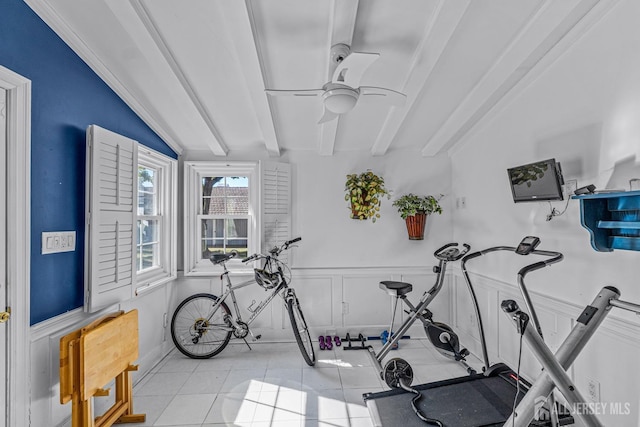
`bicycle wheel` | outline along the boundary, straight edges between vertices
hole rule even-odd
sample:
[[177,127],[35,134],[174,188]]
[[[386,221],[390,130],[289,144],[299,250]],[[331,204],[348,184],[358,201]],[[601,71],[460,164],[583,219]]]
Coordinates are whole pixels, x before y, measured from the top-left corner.
[[211,294],[202,293],[193,295],[187,298],[179,304],[173,315],[171,323],[171,335],[174,343],[180,352],[191,358],[198,359],[210,358],[223,350],[229,342],[231,337],[231,325],[228,319],[231,311],[223,301],[213,314],[212,308],[220,298]]
[[314,366],[315,362],[315,355],[312,341],[302,312],[300,308],[298,299],[295,296],[288,299],[287,304],[287,308],[292,326],[294,336],[298,344],[299,348],[306,363],[310,366]]

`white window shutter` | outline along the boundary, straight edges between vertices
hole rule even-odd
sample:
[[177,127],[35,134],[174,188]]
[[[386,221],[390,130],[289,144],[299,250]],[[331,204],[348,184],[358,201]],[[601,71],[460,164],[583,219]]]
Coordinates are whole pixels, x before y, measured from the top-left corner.
[[132,298],[135,281],[135,268],[133,262],[136,248],[135,233],[135,220],[137,200],[137,142],[92,124],[87,130],[87,222],[85,238],[85,311],[94,312],[100,309]]
[[[291,164],[264,161],[260,161],[261,188],[261,216],[262,238],[262,252],[265,253],[270,249],[277,245],[281,244],[285,241],[291,239]],[[284,252],[281,257],[283,261],[288,262],[288,253]]]

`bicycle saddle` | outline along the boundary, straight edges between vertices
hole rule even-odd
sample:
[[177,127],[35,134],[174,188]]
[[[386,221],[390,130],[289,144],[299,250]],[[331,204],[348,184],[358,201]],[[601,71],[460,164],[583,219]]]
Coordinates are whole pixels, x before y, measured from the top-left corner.
[[219,264],[223,262],[225,262],[232,258],[234,258],[237,254],[236,250],[228,253],[216,253],[212,254],[209,258],[212,263],[215,264]]

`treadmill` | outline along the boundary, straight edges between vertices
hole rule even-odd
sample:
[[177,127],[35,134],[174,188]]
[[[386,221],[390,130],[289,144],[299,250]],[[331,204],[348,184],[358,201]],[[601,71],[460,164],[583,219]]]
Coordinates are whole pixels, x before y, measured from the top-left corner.
[[[426,417],[437,420],[445,427],[478,427],[503,426],[532,385],[518,377],[517,373],[504,364],[489,365],[487,348],[482,320],[476,295],[466,268],[466,261],[497,251],[509,251],[522,256],[535,255],[545,257],[543,261],[537,261],[522,268],[518,273],[518,284],[531,317],[517,321],[516,327],[522,335],[532,321],[534,333],[542,337],[541,329],[524,282],[526,274],[563,260],[562,253],[536,249],[540,242],[539,238],[532,236],[526,236],[517,247],[499,246],[468,254],[461,260],[461,267],[474,307],[477,318],[484,363],[483,373],[414,386],[410,386],[411,379],[406,378],[400,368],[397,372],[385,372],[384,380],[395,377],[395,381],[386,381],[392,390],[373,393],[365,393],[363,397],[375,426],[399,426],[408,427],[440,424],[423,422],[414,411],[411,405],[414,395],[408,392],[408,387],[420,392],[423,397],[416,402],[417,409]],[[553,386],[541,400],[537,399],[526,404],[535,407],[530,411],[531,419],[526,425],[535,426],[561,426],[573,424],[574,420],[566,409],[557,407],[551,394]],[[579,349],[573,348],[572,357],[568,358],[572,362],[591,335],[588,335]],[[401,363],[388,363],[387,367],[396,366],[402,367],[409,364],[400,359]],[[560,414],[557,418],[549,415],[549,408],[559,408],[552,412]],[[576,340],[572,338],[570,345],[576,345]]]

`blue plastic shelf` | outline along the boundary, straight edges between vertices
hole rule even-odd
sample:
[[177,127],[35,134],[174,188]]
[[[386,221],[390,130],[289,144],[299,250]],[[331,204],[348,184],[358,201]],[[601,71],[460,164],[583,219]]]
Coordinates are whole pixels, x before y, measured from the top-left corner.
[[630,191],[628,192],[600,193],[587,195],[573,196],[571,197],[580,201],[581,211],[581,223],[590,233],[592,247],[597,251],[609,252],[615,249],[631,250],[640,251],[640,191]]

